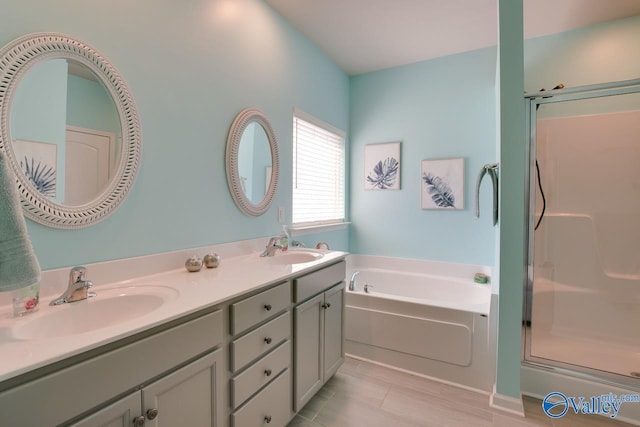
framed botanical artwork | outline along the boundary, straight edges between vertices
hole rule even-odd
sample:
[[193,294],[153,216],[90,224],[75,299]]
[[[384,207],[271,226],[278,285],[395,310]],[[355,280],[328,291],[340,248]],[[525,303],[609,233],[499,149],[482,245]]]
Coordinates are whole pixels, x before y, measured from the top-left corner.
[[29,180],[41,194],[51,199],[55,199],[57,193],[56,189],[57,175],[57,145],[43,142],[23,140],[18,139],[13,142],[13,147],[16,158],[21,168]]
[[391,142],[387,143],[369,144],[365,146],[365,175],[364,179],[365,185],[365,190],[400,190],[400,142]]
[[445,209],[460,210],[464,209],[464,158],[452,158],[450,159],[443,159],[423,160],[421,166],[421,201],[422,209]]

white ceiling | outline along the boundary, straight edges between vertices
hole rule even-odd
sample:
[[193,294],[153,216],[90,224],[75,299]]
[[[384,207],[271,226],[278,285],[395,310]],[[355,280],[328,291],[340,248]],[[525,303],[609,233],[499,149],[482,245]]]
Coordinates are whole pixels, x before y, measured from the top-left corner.
[[[490,46],[497,45],[497,0],[264,0],[322,50],[347,74],[354,75]],[[640,14],[640,0],[524,0],[525,15],[525,37],[529,38],[556,33],[621,18]]]

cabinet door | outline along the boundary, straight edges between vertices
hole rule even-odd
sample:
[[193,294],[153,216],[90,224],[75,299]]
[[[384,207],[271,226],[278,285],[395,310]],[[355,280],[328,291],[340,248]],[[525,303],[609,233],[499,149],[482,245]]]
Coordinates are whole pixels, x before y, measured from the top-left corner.
[[333,376],[344,361],[344,349],[343,316],[344,283],[343,283],[325,292],[324,317],[324,363],[323,381],[325,382],[332,376]]
[[323,313],[324,295],[321,294],[294,308],[295,324],[294,354],[295,372],[295,399],[294,406],[297,413],[321,387],[323,383],[322,370],[322,340],[324,327],[322,321]]
[[118,401],[98,411],[76,423],[70,425],[73,427],[129,427],[133,426],[133,419],[140,415],[141,392],[137,391]]
[[222,380],[223,370],[221,364],[221,351],[217,350],[176,371],[149,385],[142,390],[142,404],[143,414],[146,418],[145,427],[206,426],[222,427],[222,396],[218,385]]

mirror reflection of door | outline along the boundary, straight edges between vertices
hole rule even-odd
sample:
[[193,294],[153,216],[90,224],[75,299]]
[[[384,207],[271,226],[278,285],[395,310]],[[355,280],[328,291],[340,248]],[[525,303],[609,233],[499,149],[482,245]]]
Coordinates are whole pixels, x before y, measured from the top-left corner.
[[113,134],[87,129],[68,127],[66,133],[66,147],[65,164],[74,166],[66,168],[64,204],[75,206],[90,202],[98,195],[102,193],[109,183],[110,171],[110,155],[114,138]]

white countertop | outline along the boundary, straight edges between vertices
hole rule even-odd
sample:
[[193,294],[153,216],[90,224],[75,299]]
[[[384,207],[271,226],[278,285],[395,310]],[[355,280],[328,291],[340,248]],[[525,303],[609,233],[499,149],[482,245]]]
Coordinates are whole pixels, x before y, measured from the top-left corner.
[[[0,315],[0,381],[2,381],[132,335],[203,309],[220,304],[241,295],[284,280],[301,275],[344,258],[348,253],[337,251],[324,251],[324,257],[308,263],[279,265],[261,257],[255,252],[223,258],[219,268],[208,269],[204,266],[200,272],[187,272],[185,268],[177,268],[159,273],[145,275],[109,283],[98,283],[94,277],[90,277],[94,284],[92,288],[98,295],[92,299],[50,307],[49,302],[59,295],[41,297],[39,310],[17,319],[11,315],[11,307],[4,307]],[[71,310],[78,304],[91,304],[100,300],[100,291],[116,287],[126,287],[163,286],[175,289],[178,296],[145,315],[109,326],[71,335],[33,339],[22,339],[14,332],[26,322],[31,322],[58,310]],[[187,258],[181,257],[181,262]]]

